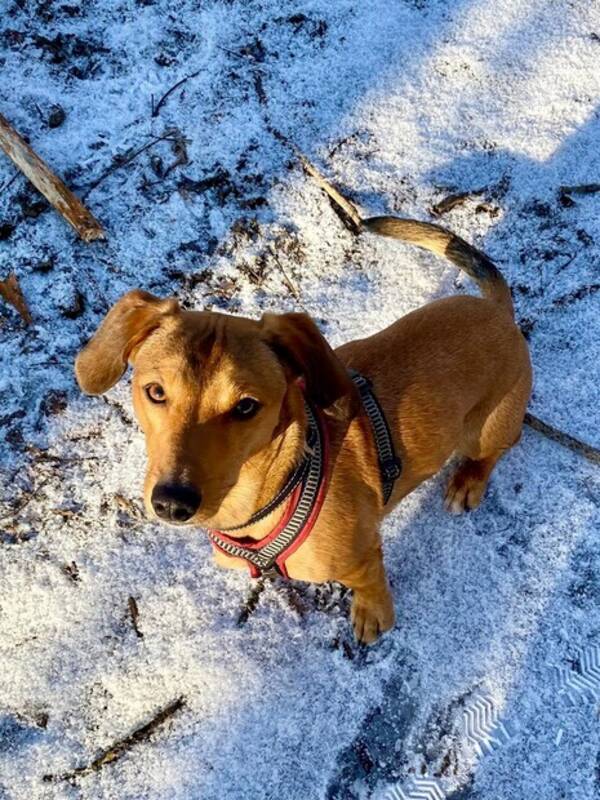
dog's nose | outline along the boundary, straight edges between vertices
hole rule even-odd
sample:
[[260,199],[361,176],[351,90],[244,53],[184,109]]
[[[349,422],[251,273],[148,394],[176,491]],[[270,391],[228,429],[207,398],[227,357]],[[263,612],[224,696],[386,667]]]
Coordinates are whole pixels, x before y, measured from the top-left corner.
[[177,522],[185,522],[193,517],[201,503],[201,493],[190,485],[170,484],[157,484],[152,491],[151,502],[154,510],[161,519]]

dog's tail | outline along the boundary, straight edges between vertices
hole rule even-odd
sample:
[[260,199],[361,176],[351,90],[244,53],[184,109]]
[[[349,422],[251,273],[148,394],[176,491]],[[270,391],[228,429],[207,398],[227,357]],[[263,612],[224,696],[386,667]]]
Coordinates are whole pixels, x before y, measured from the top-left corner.
[[389,216],[369,218],[361,221],[363,227],[374,233],[412,243],[447,258],[470,276],[477,284],[485,297],[503,306],[514,316],[513,306],[509,286],[497,268],[488,257],[459,237],[439,226],[434,224]]

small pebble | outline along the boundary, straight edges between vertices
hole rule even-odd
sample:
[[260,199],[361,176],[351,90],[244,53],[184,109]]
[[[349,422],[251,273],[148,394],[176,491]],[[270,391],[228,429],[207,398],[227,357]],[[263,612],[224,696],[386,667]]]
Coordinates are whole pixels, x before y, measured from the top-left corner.
[[48,128],[54,129],[60,127],[64,122],[66,118],[66,114],[63,108],[58,105],[54,105],[51,109],[50,113],[48,117]]

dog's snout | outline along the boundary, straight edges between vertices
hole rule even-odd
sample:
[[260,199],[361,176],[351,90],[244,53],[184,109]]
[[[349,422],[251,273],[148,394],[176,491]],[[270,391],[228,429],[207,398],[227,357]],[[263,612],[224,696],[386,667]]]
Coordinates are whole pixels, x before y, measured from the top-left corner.
[[157,515],[162,519],[175,522],[185,522],[193,517],[201,503],[201,493],[192,486],[176,484],[158,484],[153,488],[151,499],[153,508]]

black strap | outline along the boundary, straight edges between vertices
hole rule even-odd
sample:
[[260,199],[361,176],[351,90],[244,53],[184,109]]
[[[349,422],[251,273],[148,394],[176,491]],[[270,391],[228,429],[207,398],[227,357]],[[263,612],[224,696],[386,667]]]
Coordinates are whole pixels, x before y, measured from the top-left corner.
[[271,501],[252,515],[247,521],[237,526],[220,529],[224,532],[234,532],[250,526],[264,519],[283,503],[290,495],[306,474],[309,464],[309,458],[304,458],[296,468],[292,472],[281,489]]
[[372,381],[350,368],[351,378],[357,388],[372,429],[377,452],[382,486],[383,501],[384,505],[388,502],[394,487],[395,482],[401,474],[402,466],[400,458],[396,455],[390,429],[383,411],[372,388]]
[[[250,526],[264,519],[283,503],[305,477],[310,465],[310,456],[306,455],[298,465],[293,469],[285,483],[272,500],[266,505],[253,514],[248,520],[241,524],[230,528],[220,528],[224,532],[234,532]],[[308,451],[312,448],[317,435],[317,430],[309,425],[306,437],[306,443]]]

